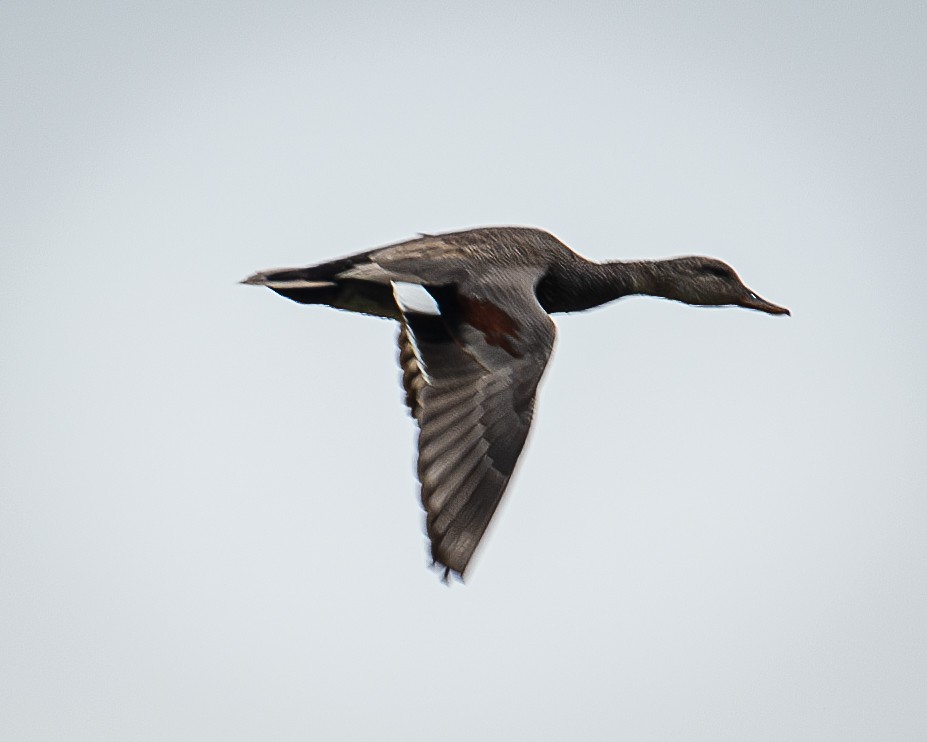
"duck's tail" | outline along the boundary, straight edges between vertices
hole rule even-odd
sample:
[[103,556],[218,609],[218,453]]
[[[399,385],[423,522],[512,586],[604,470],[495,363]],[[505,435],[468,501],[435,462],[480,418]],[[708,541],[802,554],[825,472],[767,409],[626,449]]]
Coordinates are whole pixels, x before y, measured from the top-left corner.
[[390,285],[370,282],[351,278],[342,278],[341,274],[368,261],[368,253],[363,253],[309,267],[285,269],[274,269],[256,273],[243,280],[242,284],[264,286],[287,298],[302,304],[324,304],[335,308],[398,320],[400,313]]

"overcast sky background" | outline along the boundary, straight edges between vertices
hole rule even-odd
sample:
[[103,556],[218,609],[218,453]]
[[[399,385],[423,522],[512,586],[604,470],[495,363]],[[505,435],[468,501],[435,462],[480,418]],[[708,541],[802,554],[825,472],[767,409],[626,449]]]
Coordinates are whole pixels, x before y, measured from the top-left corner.
[[[0,731],[9,740],[816,740],[927,739],[927,136],[927,7],[923,2],[473,3],[59,3],[6,1],[0,7],[0,451]],[[413,464],[414,427],[402,404],[390,323],[292,303],[236,282],[256,269],[312,263],[414,235],[489,224],[540,225],[591,258],[644,258],[703,252],[727,260],[760,295],[793,309],[792,319],[638,298],[559,320],[559,337],[522,464],[464,585],[445,587],[428,567]]]

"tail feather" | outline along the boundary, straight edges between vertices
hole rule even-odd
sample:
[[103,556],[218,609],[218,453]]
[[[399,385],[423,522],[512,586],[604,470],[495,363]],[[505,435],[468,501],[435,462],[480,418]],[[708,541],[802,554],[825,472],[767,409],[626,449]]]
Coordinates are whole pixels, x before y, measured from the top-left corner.
[[369,262],[372,251],[367,251],[312,266],[297,268],[285,268],[262,271],[254,274],[241,283],[253,285],[269,285],[273,282],[285,282],[289,283],[298,282],[309,283],[324,282],[329,283],[337,281],[341,275],[350,269]]
[[274,269],[256,273],[240,282],[247,285],[264,286],[287,298],[302,304],[322,304],[345,310],[398,320],[400,313],[390,285],[340,277],[344,272],[368,261],[368,252],[310,267],[290,269]]
[[307,280],[298,275],[302,271],[298,270],[284,270],[256,273],[241,281],[240,284],[265,286],[272,288],[303,288],[307,289],[318,288],[335,285],[334,281],[319,281]]

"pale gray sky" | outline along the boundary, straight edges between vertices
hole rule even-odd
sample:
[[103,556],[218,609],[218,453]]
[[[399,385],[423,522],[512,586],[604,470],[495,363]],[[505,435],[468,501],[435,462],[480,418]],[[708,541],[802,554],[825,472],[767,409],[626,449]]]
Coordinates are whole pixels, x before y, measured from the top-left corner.
[[[238,3],[7,2],[0,5],[0,340],[0,729],[7,740],[627,740],[924,740],[927,736],[927,409],[924,286],[927,279],[927,6],[922,3]],[[729,261],[759,294],[793,309],[792,319],[637,298],[559,321],[560,336],[521,467],[464,586],[445,588],[428,568],[413,466],[414,428],[401,403],[393,328],[388,323],[295,304],[235,282],[257,269],[310,263],[426,232],[500,223],[540,225],[592,258],[639,258],[703,252]]]

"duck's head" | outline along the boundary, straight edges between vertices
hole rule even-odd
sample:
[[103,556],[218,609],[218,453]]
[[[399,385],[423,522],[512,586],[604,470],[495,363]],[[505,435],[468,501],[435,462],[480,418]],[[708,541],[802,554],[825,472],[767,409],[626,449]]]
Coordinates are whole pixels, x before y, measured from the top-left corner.
[[746,286],[731,267],[722,261],[710,257],[694,256],[658,261],[660,268],[657,278],[661,294],[666,297],[693,305],[718,306],[735,305],[776,315],[790,315],[789,309],[774,304],[762,298]]

